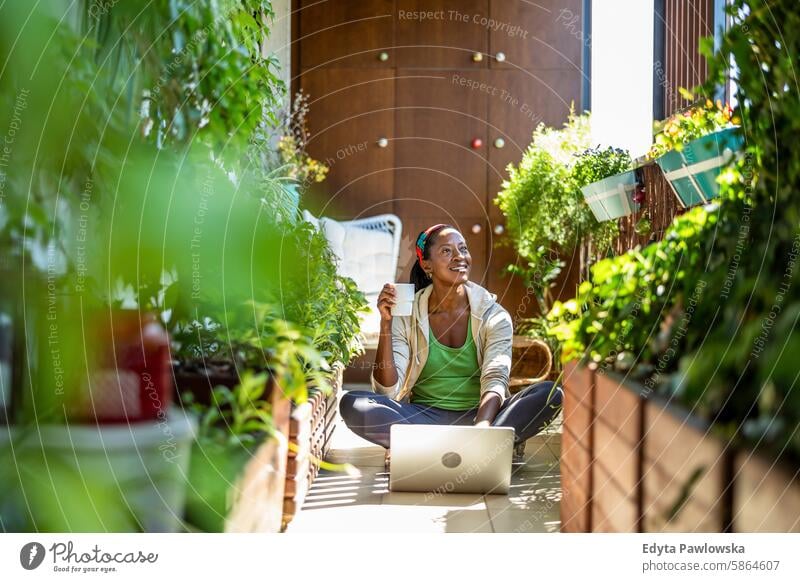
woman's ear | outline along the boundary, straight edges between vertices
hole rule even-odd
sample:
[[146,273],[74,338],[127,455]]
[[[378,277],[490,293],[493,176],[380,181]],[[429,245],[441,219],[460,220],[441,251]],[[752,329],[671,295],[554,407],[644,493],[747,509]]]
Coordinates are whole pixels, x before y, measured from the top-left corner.
[[426,276],[429,278],[432,276],[432,262],[429,260],[423,259],[420,263],[423,270]]

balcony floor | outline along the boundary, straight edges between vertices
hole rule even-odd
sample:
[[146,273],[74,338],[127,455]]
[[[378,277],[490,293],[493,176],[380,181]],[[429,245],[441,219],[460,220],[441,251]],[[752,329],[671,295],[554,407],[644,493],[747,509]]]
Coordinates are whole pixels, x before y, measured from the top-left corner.
[[[527,440],[524,462],[515,464],[509,495],[447,494],[432,496],[421,493],[388,492],[388,474],[384,468],[384,449],[360,438],[347,428],[341,420],[333,433],[331,451],[325,460],[338,463],[350,462],[362,472],[360,476],[352,477],[342,473],[321,470],[308,493],[301,509],[287,526],[286,533],[351,532],[355,533],[376,532],[384,533],[405,532],[483,532],[487,533],[558,532],[560,524],[559,511],[561,495],[559,464],[561,426],[560,418],[546,431]],[[346,385],[343,389],[370,389],[362,385]]]

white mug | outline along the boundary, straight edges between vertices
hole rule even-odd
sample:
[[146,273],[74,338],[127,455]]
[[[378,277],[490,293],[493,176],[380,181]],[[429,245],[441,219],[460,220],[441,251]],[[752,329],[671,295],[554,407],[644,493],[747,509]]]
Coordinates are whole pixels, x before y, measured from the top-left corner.
[[391,314],[394,316],[409,316],[412,314],[414,297],[415,293],[415,288],[414,284],[394,284],[395,292],[396,292],[395,297],[396,302],[391,309]]

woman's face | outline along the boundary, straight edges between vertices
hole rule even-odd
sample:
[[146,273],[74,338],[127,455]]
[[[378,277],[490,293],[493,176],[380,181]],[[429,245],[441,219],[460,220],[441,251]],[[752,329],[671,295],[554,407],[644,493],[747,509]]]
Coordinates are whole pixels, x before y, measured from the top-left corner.
[[432,273],[434,279],[446,285],[455,285],[466,282],[469,278],[472,260],[466,242],[460,232],[451,228],[445,228],[439,232],[429,249],[429,259],[423,261],[423,268]]

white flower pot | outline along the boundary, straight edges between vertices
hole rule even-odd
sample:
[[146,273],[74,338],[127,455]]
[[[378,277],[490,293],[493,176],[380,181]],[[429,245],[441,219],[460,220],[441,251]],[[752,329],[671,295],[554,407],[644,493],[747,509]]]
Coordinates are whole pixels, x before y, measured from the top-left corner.
[[170,408],[167,419],[151,422],[110,425],[42,425],[31,431],[24,440],[19,439],[13,444],[21,451],[42,448],[48,459],[55,459],[76,470],[86,481],[106,487],[118,492],[145,532],[175,532],[181,529],[186,493],[191,448],[197,429],[197,420],[178,408]]

